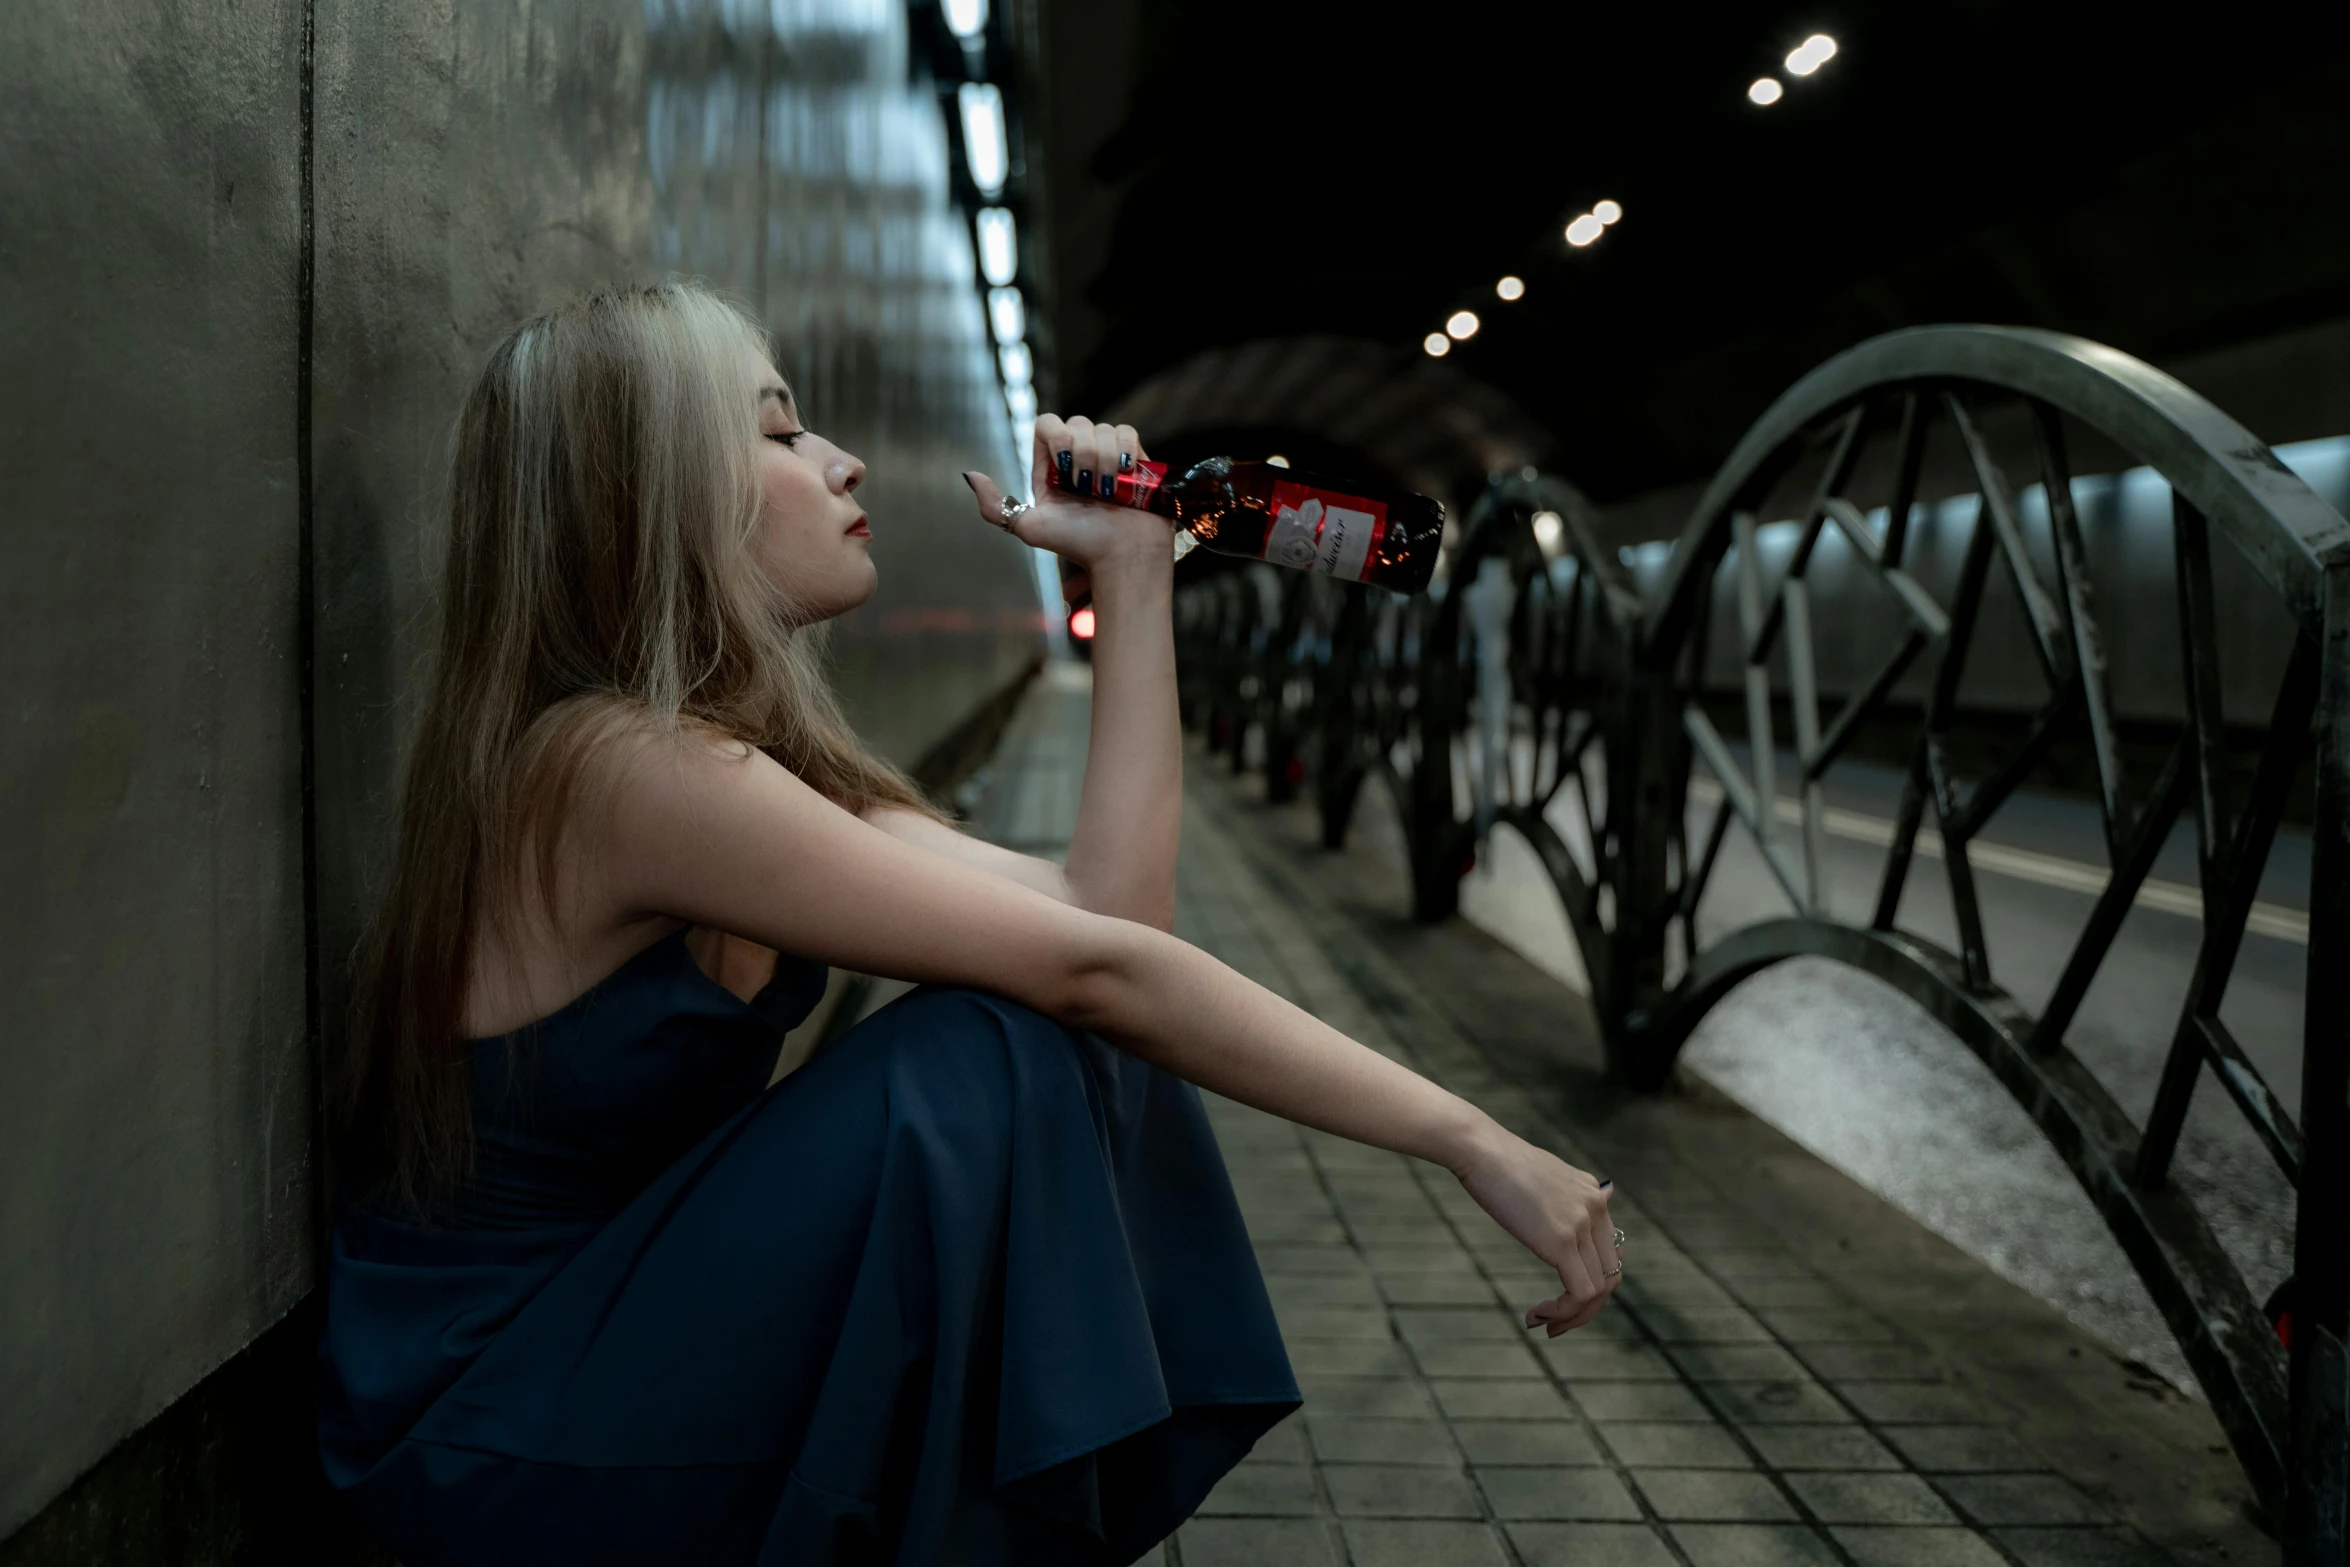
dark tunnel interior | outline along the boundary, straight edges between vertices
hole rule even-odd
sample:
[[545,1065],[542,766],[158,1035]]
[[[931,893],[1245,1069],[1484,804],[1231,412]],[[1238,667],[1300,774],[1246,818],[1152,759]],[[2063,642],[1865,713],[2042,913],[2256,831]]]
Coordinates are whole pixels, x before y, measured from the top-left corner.
[[[989,867],[1073,903],[1072,844],[1129,825],[1084,792],[1094,734],[1159,729],[1171,934],[1565,1159],[1623,1172],[1635,1263],[1618,1312],[1562,1348],[1529,1335],[1521,1295],[1554,1287],[1440,1170],[1209,1093],[1198,1137],[1230,1163],[1182,1211],[1223,1217],[1307,1406],[1141,1549],[1152,1566],[2228,1567],[2350,1554],[2350,168],[2350,5],[2115,6],[2078,0],[1361,6],[1256,0],[9,0],[0,20],[0,1567],[400,1565],[322,1469],[314,1401],[347,1167],[324,1090],[345,1048],[441,629],[456,426],[469,386],[517,324],[592,291],[688,279],[736,306],[817,433],[857,460],[875,587],[809,638],[848,724]],[[1132,425],[1162,464],[1255,463],[1246,547],[1148,536],[1153,642],[1108,674],[1090,578],[1015,532],[1041,413]],[[773,1051],[772,1093],[931,970],[840,962]],[[1150,1467],[1101,1447],[989,1488],[1048,1502],[1106,1560],[1099,1496]],[[873,1415],[903,1448],[920,1400]],[[1176,1297],[1179,1267],[1120,1276]]]

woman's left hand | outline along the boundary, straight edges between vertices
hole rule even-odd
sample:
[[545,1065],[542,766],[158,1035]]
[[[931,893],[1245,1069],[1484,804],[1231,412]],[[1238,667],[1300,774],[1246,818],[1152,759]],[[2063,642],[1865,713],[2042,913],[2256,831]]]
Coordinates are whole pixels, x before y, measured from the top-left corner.
[[1542,1327],[1550,1338],[1587,1324],[1603,1308],[1623,1280],[1623,1248],[1609,1211],[1613,1182],[1604,1183],[1499,1127],[1492,1126],[1454,1172],[1471,1197],[1508,1232],[1558,1274],[1563,1293],[1528,1309],[1523,1320],[1528,1328]]
[[[1029,545],[1051,551],[1091,571],[1127,557],[1166,565],[1172,559],[1172,526],[1155,514],[1107,499],[1118,476],[1132,477],[1147,456],[1133,427],[1045,414],[1036,419],[1031,481],[1036,502],[1012,521],[1007,530]],[[964,476],[976,495],[982,519],[1003,528],[1003,492],[987,475],[970,471]]]

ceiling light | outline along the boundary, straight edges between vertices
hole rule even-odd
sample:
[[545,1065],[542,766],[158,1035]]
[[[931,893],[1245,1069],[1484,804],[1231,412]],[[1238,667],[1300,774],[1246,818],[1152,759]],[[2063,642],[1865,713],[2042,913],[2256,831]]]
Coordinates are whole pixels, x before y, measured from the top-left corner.
[[994,334],[999,345],[1019,342],[1025,335],[1025,316],[1023,299],[1017,288],[997,287],[988,292],[988,306]]
[[1751,84],[1747,92],[1749,100],[1759,106],[1768,106],[1780,100],[1784,92],[1782,85],[1775,78],[1763,77]]
[[1496,283],[1495,290],[1498,297],[1505,301],[1516,301],[1525,294],[1525,286],[1522,280],[1515,276],[1504,276]]
[[941,0],[941,9],[949,29],[957,38],[969,39],[979,35],[987,22],[989,10],[988,0]]
[[1792,75],[1800,77],[1811,75],[1835,55],[1838,47],[1834,39],[1825,34],[1814,34],[1787,55],[1784,63],[1787,71]]
[[1448,353],[1451,345],[1446,335],[1440,332],[1431,332],[1423,341],[1424,351],[1431,357],[1441,358]]
[[1000,89],[992,83],[965,82],[957,89],[967,159],[972,180],[983,196],[994,197],[1002,191],[1008,171],[1008,143]]
[[1006,386],[1005,398],[1008,415],[1014,422],[1032,424],[1037,414],[1037,399],[1033,385]]
[[1465,341],[1477,332],[1481,323],[1473,312],[1461,310],[1449,317],[1445,326],[1446,333],[1453,339]]
[[1546,555],[1555,556],[1558,550],[1563,531],[1562,517],[1556,511],[1542,510],[1534,513],[1531,519],[1532,530],[1536,541]]
[[1078,640],[1087,640],[1095,637],[1097,626],[1096,613],[1092,607],[1086,606],[1077,609],[1070,614],[1068,624],[1070,635]]
[[1286,469],[1291,466],[1288,458],[1281,454],[1271,454],[1265,460],[1268,465]]
[[999,347],[998,354],[1002,378],[1007,386],[1028,386],[1033,380],[1033,359],[1031,351],[1024,342],[1015,342]]
[[976,222],[981,268],[988,284],[999,286],[1010,284],[1017,273],[1017,253],[1016,232],[1012,213],[1003,207],[989,207],[979,211]]
[[1611,199],[1606,199],[1595,204],[1591,214],[1603,225],[1611,226],[1620,220],[1623,214],[1623,210],[1620,204]]
[[1590,245],[1604,232],[1605,222],[1593,213],[1585,213],[1573,220],[1564,231],[1568,243],[1579,248]]

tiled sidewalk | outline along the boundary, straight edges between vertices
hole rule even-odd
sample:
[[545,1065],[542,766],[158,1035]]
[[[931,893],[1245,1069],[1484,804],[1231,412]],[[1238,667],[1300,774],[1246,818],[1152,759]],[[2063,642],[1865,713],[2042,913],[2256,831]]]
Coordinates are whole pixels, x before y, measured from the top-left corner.
[[[1678,1231],[1717,1244],[1702,1267],[1638,1204],[1619,1205],[1633,1266],[1618,1302],[1587,1328],[1552,1341],[1519,1328],[1517,1312],[1559,1286],[1439,1170],[1220,1103],[1216,1119],[1308,1404],[1304,1413],[1228,1480],[1178,1539],[1183,1567],[1329,1560],[1364,1567],[1689,1563],[1702,1567],[1773,1563],[1975,1564],[2009,1559],[1962,1524],[1946,1487],[1984,1499],[1985,1479],[1929,1481],[1884,1436],[1907,1437],[1926,1463],[2042,1467],[1962,1424],[1878,1431],[1818,1378],[1932,1375],[1889,1329],[1852,1310],[1827,1283],[1724,1218],[1726,1234],[1677,1203]],[[1416,1029],[1409,1048],[1337,973],[1295,909],[1275,902],[1206,811],[1189,815],[1178,932],[1353,1036],[1402,1059],[1577,1162],[1588,1163],[1463,1041]],[[1852,1383],[1881,1417],[1962,1417],[1937,1381]],[[2067,1524],[2095,1521],[2095,1510],[2052,1476],[1989,1480],[1991,1490],[2035,1492],[2033,1517]]]
[[[1210,1103],[1307,1404],[1271,1435],[1164,1548],[1165,1567],[1351,1563],[1355,1567],[1637,1567],[1673,1563],[1702,1567],[2132,1564],[2170,1561],[2018,1437],[2012,1420],[1934,1355],[1758,1227],[1716,1184],[1668,1160],[1646,1169],[1616,1215],[1631,1237],[1625,1290],[1592,1326],[1553,1341],[1520,1329],[1517,1312],[1559,1286],[1439,1170],[1215,1100]],[[1478,982],[1476,974],[1407,975],[1285,876],[1231,822],[1220,784],[1189,795],[1177,932],[1357,1039],[1410,1064],[1571,1161],[1595,1168],[1533,1094],[1505,1079],[1424,987]],[[1002,840],[1047,853],[1066,842],[1082,758],[1085,682],[1047,672],[1000,752],[976,823]],[[2194,1560],[2257,1560],[2223,1550]]]

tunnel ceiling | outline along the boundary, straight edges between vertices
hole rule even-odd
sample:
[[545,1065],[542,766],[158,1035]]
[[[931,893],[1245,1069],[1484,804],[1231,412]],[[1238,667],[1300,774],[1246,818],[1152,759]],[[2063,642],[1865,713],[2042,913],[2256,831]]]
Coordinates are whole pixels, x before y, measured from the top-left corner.
[[[1058,401],[1070,409],[1127,405],[1206,429],[1297,423],[1247,370],[1278,377],[1282,343],[1306,339],[1326,373],[1320,422],[1375,433],[1390,467],[1470,469],[1525,446],[1605,500],[1703,476],[1777,392],[1827,354],[1880,331],[1926,321],[1978,320],[2052,326],[2165,360],[2350,314],[2350,9],[2252,4],[2180,15],[2004,0],[1691,8],[1500,3],[1367,12],[1274,0],[1045,0],[1049,88],[1029,145],[1044,148]],[[1587,250],[1565,244],[1563,225],[1603,197],[1622,203],[1624,218]],[[1838,56],[1808,80],[1791,80],[1780,59],[1814,30],[1839,40]],[[1416,345],[1464,306],[1485,324],[1438,365]],[[1745,92],[1764,73],[1789,82],[1783,101],[1758,109]],[[1395,424],[1422,409],[1436,426],[1413,443]],[[1494,297],[1502,274],[1526,280],[1519,303]],[[1341,417],[1349,398],[1378,400],[1378,417]]]

